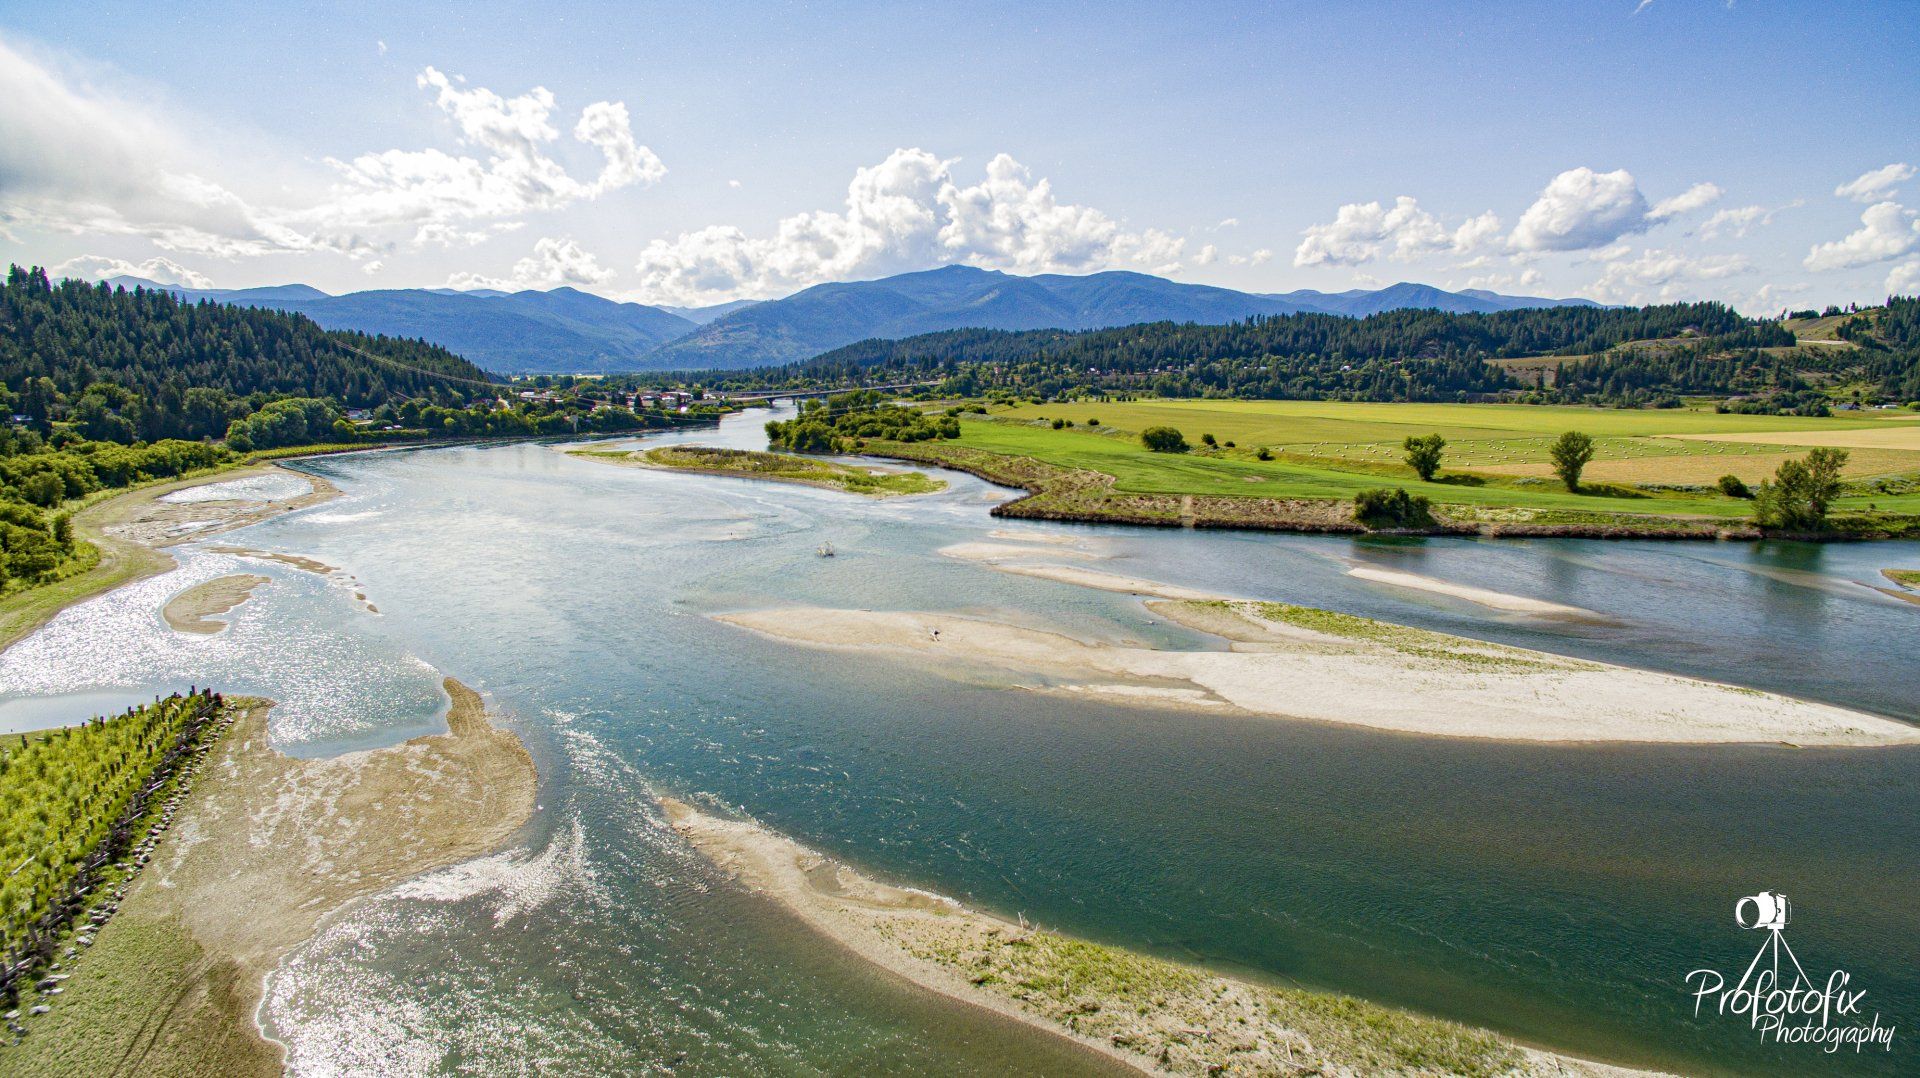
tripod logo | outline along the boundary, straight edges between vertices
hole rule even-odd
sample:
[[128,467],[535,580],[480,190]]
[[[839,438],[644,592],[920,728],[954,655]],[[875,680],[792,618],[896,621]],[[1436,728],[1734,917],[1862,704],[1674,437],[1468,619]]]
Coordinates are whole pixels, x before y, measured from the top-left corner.
[[1792,905],[1783,893],[1765,891],[1736,900],[1733,921],[1742,930],[1764,932],[1759,948],[1731,988],[1718,970],[1707,968],[1693,970],[1685,978],[1693,997],[1696,1018],[1711,1004],[1720,1015],[1747,1021],[1765,1042],[1817,1045],[1830,1055],[1850,1045],[1856,1053],[1871,1045],[1890,1051],[1895,1027],[1881,1024],[1879,1012],[1864,1016],[1865,991],[1851,988],[1851,974],[1835,968],[1822,983],[1809,974],[1785,938],[1792,915]]

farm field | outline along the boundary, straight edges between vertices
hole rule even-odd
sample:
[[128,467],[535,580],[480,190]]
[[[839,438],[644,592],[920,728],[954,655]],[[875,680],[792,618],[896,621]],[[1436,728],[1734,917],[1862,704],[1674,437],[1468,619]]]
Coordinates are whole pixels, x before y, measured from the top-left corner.
[[[1697,410],[1622,410],[1514,405],[1403,404],[1340,402],[1155,400],[1014,406],[962,423],[962,446],[1112,475],[1118,492],[1344,499],[1363,489],[1398,485],[1443,505],[1524,508],[1592,514],[1620,513],[1744,518],[1750,504],[1707,489],[1673,490],[1661,487],[1709,488],[1722,475],[1732,474],[1753,485],[1769,477],[1780,464],[1816,445],[1852,446],[1846,476],[1880,484],[1841,501],[1841,508],[1920,512],[1920,485],[1897,477],[1920,476],[1920,417],[1908,412],[1868,413],[1828,418],[1727,415]],[[1578,429],[1595,437],[1596,453],[1581,494],[1568,493],[1553,476],[1547,448],[1560,432]],[[1403,462],[1404,438],[1438,432],[1449,441],[1436,482],[1421,482]],[[1138,442],[1138,432],[1156,424],[1177,427],[1196,451],[1185,454],[1151,454]],[[1201,435],[1212,433],[1223,448],[1202,451]],[[1255,459],[1263,446],[1276,456],[1271,462]],[[1052,430],[1054,418],[1070,420],[1075,426]]]

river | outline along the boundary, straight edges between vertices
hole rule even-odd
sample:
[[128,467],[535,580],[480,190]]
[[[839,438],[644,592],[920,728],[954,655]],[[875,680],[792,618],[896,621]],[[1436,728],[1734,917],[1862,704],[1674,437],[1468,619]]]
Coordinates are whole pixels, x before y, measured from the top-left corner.
[[[1328,608],[1543,649],[1733,682],[1920,721],[1920,610],[1867,588],[1883,566],[1920,567],[1920,543],[1848,545],[1357,539],[998,522],[987,510],[1009,493],[957,474],[944,494],[879,502],[812,488],[615,467],[522,444],[364,454],[303,462],[344,492],[326,504],[179,550],[178,570],[74,607],[0,658],[0,731],[58,723],[193,682],[276,697],[275,741],[292,754],[329,754],[442,729],[438,670],[486,692],[541,766],[540,808],[514,847],[361,906],[291,957],[273,979],[262,1014],[299,1072],[678,1070],[683,1073],[1061,1073],[1102,1066],[1086,1053],[877,974],[714,872],[659,823],[650,790],[733,808],[870,872],[1062,930],[1247,975],[1340,990],[1490,1027],[1576,1055],[1702,1073],[1913,1073],[1920,1061],[1920,750],[1535,745],[1421,738],[1314,724],[1079,702],[931,675],[902,662],[786,646],[710,620],[709,613],[789,604],[970,612],[1100,639],[1219,646],[1149,615],[1136,600],[939,556],[938,548],[1005,528],[1086,538],[1123,574]],[[1844,969],[1897,1035],[1893,1054],[1766,1046],[1741,1020],[1693,1010],[1683,978],[1700,966],[1740,972],[1761,940],[1733,925],[1733,901],[1761,889],[1792,896],[1794,949],[1810,970]],[[1363,563],[1584,607],[1602,618],[1545,622],[1348,576]],[[217,637],[173,633],[157,614],[169,594],[241,568],[272,578]],[[206,550],[227,543],[305,555],[343,569],[352,582]],[[765,411],[667,439],[754,447]]]

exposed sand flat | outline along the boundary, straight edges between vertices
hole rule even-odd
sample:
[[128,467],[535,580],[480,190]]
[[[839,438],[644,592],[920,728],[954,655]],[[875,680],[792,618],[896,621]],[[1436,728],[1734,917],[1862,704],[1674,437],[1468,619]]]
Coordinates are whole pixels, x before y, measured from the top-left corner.
[[[1176,585],[1146,580],[1086,567],[1027,562],[1019,559],[1066,556],[1097,559],[1104,555],[1073,548],[1074,541],[1065,537],[1049,537],[1043,541],[1052,543],[1057,549],[1023,547],[1010,543],[964,542],[941,548],[937,552],[944,556],[978,562],[1000,571],[1137,596],[1190,601],[1225,600],[1230,597]],[[1016,532],[996,531],[994,537],[1023,540],[1029,537]]]
[[1043,557],[1093,558],[1099,556],[1090,552],[1059,544],[1038,547],[1020,545],[1010,542],[990,542],[970,541],[950,545],[939,549],[938,554],[957,559],[992,563],[1012,559]]
[[1156,612],[1235,642],[1230,650],[1185,652],[1087,643],[1063,634],[944,614],[796,608],[719,615],[718,619],[791,643],[944,659],[1029,676],[1011,684],[1033,689],[1116,695],[1115,685],[1164,690],[1129,693],[1141,702],[1184,707],[1203,700],[1258,715],[1326,721],[1416,734],[1557,742],[1773,743],[1862,746],[1920,742],[1920,727],[1849,710],[1700,680],[1573,659],[1283,604],[1166,602],[1151,604]]
[[269,582],[269,578],[251,574],[235,574],[210,580],[183,591],[168,601],[162,611],[164,619],[177,631],[201,634],[213,634],[225,630],[228,622],[211,619],[211,615],[227,613],[247,601],[256,588]]
[[[164,484],[123,495],[103,505],[112,507],[109,518],[103,521],[103,531],[115,538],[158,548],[244,527],[284,512],[319,504],[338,496],[338,489],[325,479],[272,466],[260,466],[217,473],[183,482]],[[252,500],[244,499],[174,502],[163,501],[166,496],[199,487],[275,475],[296,477],[310,485],[309,493],[280,500]]]
[[995,529],[988,533],[990,538],[1020,543],[1035,543],[1068,547],[1081,547],[1084,541],[1079,537],[1045,532],[1008,529]]
[[1633,1072],[1517,1047],[1488,1032],[1326,994],[1261,985],[987,916],[940,895],[884,884],[749,821],[725,819],[667,797],[660,804],[671,826],[718,866],[864,959],[924,987],[1044,1028],[1152,1074],[1439,1073],[1624,1075]]
[[1102,590],[1138,596],[1191,601],[1206,601],[1227,598],[1216,594],[1180,586],[1141,579],[1084,567],[1017,563],[995,560],[987,560],[983,562],[1000,571],[1077,585]]
[[335,567],[306,556],[256,550],[249,548],[229,546],[211,546],[206,548],[210,552],[229,554],[250,559],[276,562],[318,575],[328,575],[340,571]]
[[1770,432],[1666,435],[1683,440],[1814,447],[1920,450],[1920,421],[1884,420],[1880,425],[1844,430],[1813,430]]
[[167,837],[74,973],[63,1003],[30,1038],[52,1073],[279,1075],[280,1049],[262,1037],[253,1019],[267,973],[287,954],[348,905],[408,878],[493,850],[527,819],[533,806],[536,770],[516,736],[489,724],[478,695],[449,678],[449,734],[423,737],[390,748],[310,761],[285,757],[269,745],[266,702],[250,708],[214,747]]
[[1417,574],[1365,565],[1349,567],[1347,574],[1359,579],[1454,597],[1498,610],[1544,616],[1599,618],[1603,616],[1582,608],[1450,582]]

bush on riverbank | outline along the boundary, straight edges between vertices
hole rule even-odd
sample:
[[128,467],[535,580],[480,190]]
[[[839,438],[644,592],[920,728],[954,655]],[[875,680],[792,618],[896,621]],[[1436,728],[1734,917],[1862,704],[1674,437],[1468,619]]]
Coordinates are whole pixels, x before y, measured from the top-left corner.
[[1436,524],[1431,512],[1431,500],[1424,496],[1410,495],[1403,487],[1391,490],[1379,489],[1362,491],[1355,496],[1353,517],[1371,530],[1413,530],[1431,528]]

